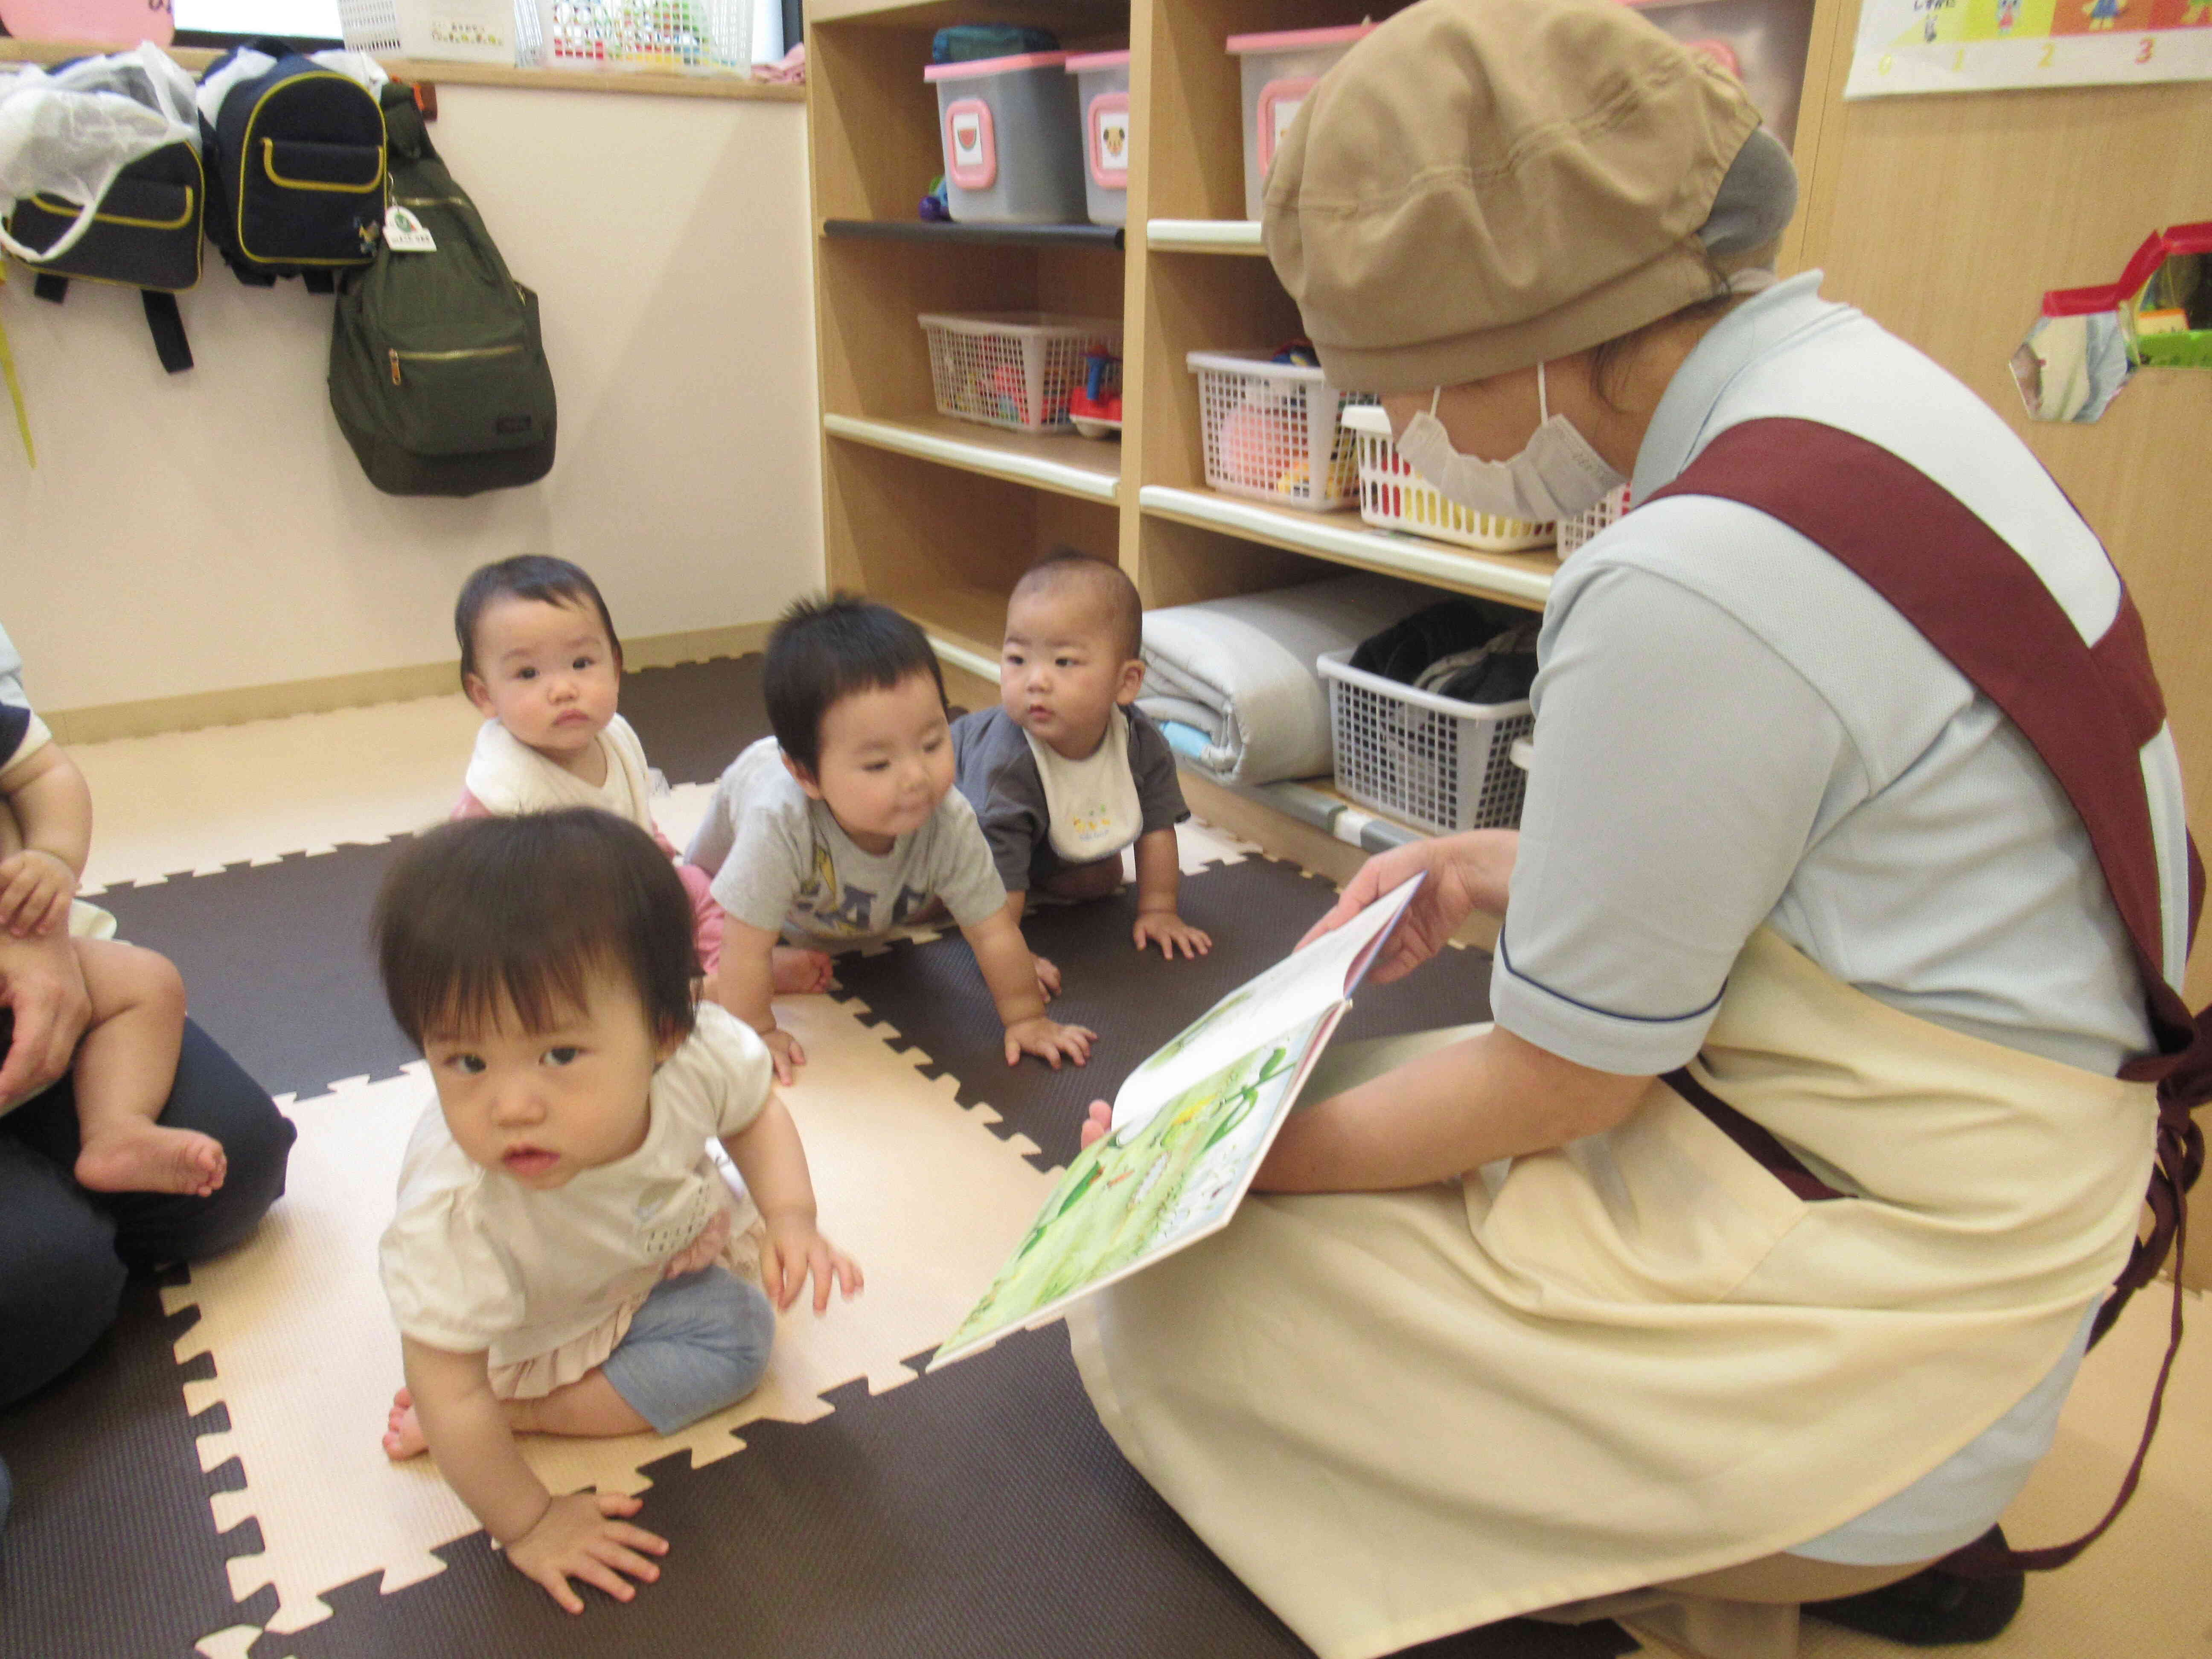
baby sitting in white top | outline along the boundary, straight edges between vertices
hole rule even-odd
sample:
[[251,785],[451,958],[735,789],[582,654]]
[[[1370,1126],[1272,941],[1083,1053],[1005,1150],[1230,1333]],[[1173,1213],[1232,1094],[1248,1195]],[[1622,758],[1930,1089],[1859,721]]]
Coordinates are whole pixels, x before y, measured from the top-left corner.
[[[585,805],[611,811],[651,834],[672,860],[679,856],[653,821],[651,805],[654,780],[638,737],[617,711],[623,655],[605,603],[592,578],[573,562],[528,554],[484,565],[471,574],[457,603],[454,620],[465,692],[487,719],[479,733],[453,817],[509,816]],[[702,966],[710,977],[716,970],[724,933],[723,910],[709,894],[710,873],[687,864],[678,867],[695,913],[695,933]],[[775,991],[787,994],[822,991],[830,985],[831,963],[824,951],[779,947],[773,963]]]
[[[860,1271],[817,1231],[813,1190],[796,1126],[771,1088],[769,1054],[757,1034],[719,1006],[694,1001],[700,981],[687,897],[668,860],[643,831],[602,811],[584,809],[450,823],[431,830],[401,854],[385,883],[375,923],[381,973],[393,1017],[424,1054],[436,1091],[406,1149],[395,1217],[380,1244],[381,1276],[402,1340],[407,1386],[396,1396],[382,1443],[395,1461],[431,1451],[441,1472],[521,1570],[572,1613],[582,1610],[572,1576],[626,1601],[635,1593],[623,1575],[650,1583],[666,1542],[629,1523],[640,1501],[620,1494],[550,1494],[515,1448],[519,1433],[602,1436],[673,1431],[751,1393],[766,1368],[776,1317],[813,1278],[815,1310],[826,1310],[833,1282],[849,1297],[861,1285]],[[706,1150],[717,1139],[744,1178],[765,1242],[732,1224],[733,1196]]]

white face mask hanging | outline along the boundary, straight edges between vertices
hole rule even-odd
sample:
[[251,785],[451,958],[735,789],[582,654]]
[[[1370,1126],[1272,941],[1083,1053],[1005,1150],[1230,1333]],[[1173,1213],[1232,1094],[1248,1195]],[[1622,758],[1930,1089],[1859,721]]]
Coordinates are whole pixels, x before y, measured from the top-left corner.
[[1626,482],[1588,442],[1565,416],[1549,414],[1545,364],[1539,363],[1540,424],[1523,450],[1504,461],[1487,461],[1456,451],[1435,410],[1443,389],[1439,387],[1430,410],[1416,414],[1395,445],[1402,457],[1446,498],[1471,511],[1505,519],[1542,523],[1571,518],[1594,506]]
[[[1401,455],[1446,498],[1474,512],[1535,523],[1569,519],[1589,508],[1629,482],[1599,455],[1566,417],[1549,414],[1545,363],[1539,362],[1540,425],[1523,450],[1504,461],[1486,461],[1455,451],[1435,411],[1443,388],[1438,387],[1430,410],[1416,414],[1396,446]],[[1728,279],[1728,291],[1742,295],[1755,295],[1776,284],[1773,270],[1754,266],[1735,273]]]

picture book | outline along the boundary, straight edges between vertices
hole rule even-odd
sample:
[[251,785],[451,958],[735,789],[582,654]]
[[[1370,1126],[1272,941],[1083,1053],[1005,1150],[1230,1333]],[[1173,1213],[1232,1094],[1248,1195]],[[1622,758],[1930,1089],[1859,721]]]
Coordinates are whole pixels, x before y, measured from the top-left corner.
[[982,1349],[1010,1331],[1047,1319],[1073,1301],[1199,1241],[1228,1224],[1363,978],[1420,884],[1418,876],[1227,995],[1137,1067],[1115,1096],[1110,1130],[1073,1159],[1005,1267],[932,1362],[932,1369]]

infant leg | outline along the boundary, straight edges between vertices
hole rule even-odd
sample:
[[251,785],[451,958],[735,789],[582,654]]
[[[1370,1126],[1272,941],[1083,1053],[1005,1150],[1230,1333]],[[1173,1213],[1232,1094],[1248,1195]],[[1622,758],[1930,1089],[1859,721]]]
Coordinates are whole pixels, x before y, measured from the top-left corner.
[[662,1281],[636,1313],[623,1341],[589,1382],[599,1379],[640,1419],[660,1434],[672,1433],[751,1394],[765,1371],[775,1334],[775,1314],[764,1293],[718,1266]]
[[75,1178],[89,1191],[152,1192],[209,1196],[222,1185],[228,1165],[221,1142],[199,1132],[163,1127],[157,1122],[174,1083],[185,1012],[185,988],[174,967],[155,952],[107,940],[77,940],[75,944],[92,1003],[92,1024],[80,1044],[73,1069],[81,1139]]

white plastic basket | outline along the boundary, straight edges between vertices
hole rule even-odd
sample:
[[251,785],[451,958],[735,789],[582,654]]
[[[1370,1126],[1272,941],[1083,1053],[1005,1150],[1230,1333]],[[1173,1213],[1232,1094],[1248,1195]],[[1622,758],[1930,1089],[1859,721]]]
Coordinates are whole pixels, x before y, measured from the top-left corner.
[[1027,313],[921,315],[918,319],[927,336],[936,408],[940,413],[985,424],[1033,433],[1071,430],[1069,393],[1085,380],[1087,354],[1097,346],[1119,356],[1122,328],[1117,320]]
[[1342,392],[1328,386],[1321,368],[1272,362],[1261,351],[1191,352],[1186,361],[1199,381],[1205,475],[1209,486],[1223,492],[1310,510],[1328,510],[1347,504],[1357,495],[1358,479],[1355,434],[1339,418],[1346,404],[1374,401],[1366,394]]
[[1336,786],[1342,795],[1437,835],[1518,823],[1528,774],[1510,758],[1515,743],[1534,730],[1529,701],[1480,707],[1421,690],[1350,666],[1348,649],[1320,655],[1316,665],[1328,684]]
[[1594,507],[1571,519],[1561,521],[1558,526],[1558,554],[1563,560],[1628,512],[1628,488],[1625,486],[1609,495]]
[[396,54],[416,58],[513,64],[518,62],[520,13],[514,0],[337,0],[342,35],[348,49],[375,54]]
[[1382,528],[1402,531],[1482,551],[1510,553],[1547,546],[1554,539],[1553,525],[1501,518],[1474,512],[1443,496],[1399,454],[1393,441],[1388,416],[1379,406],[1362,405],[1345,409],[1341,419],[1357,435],[1359,503],[1363,520]]
[[544,68],[609,68],[668,71],[696,70],[750,75],[752,0],[515,0],[520,37],[520,62]]

